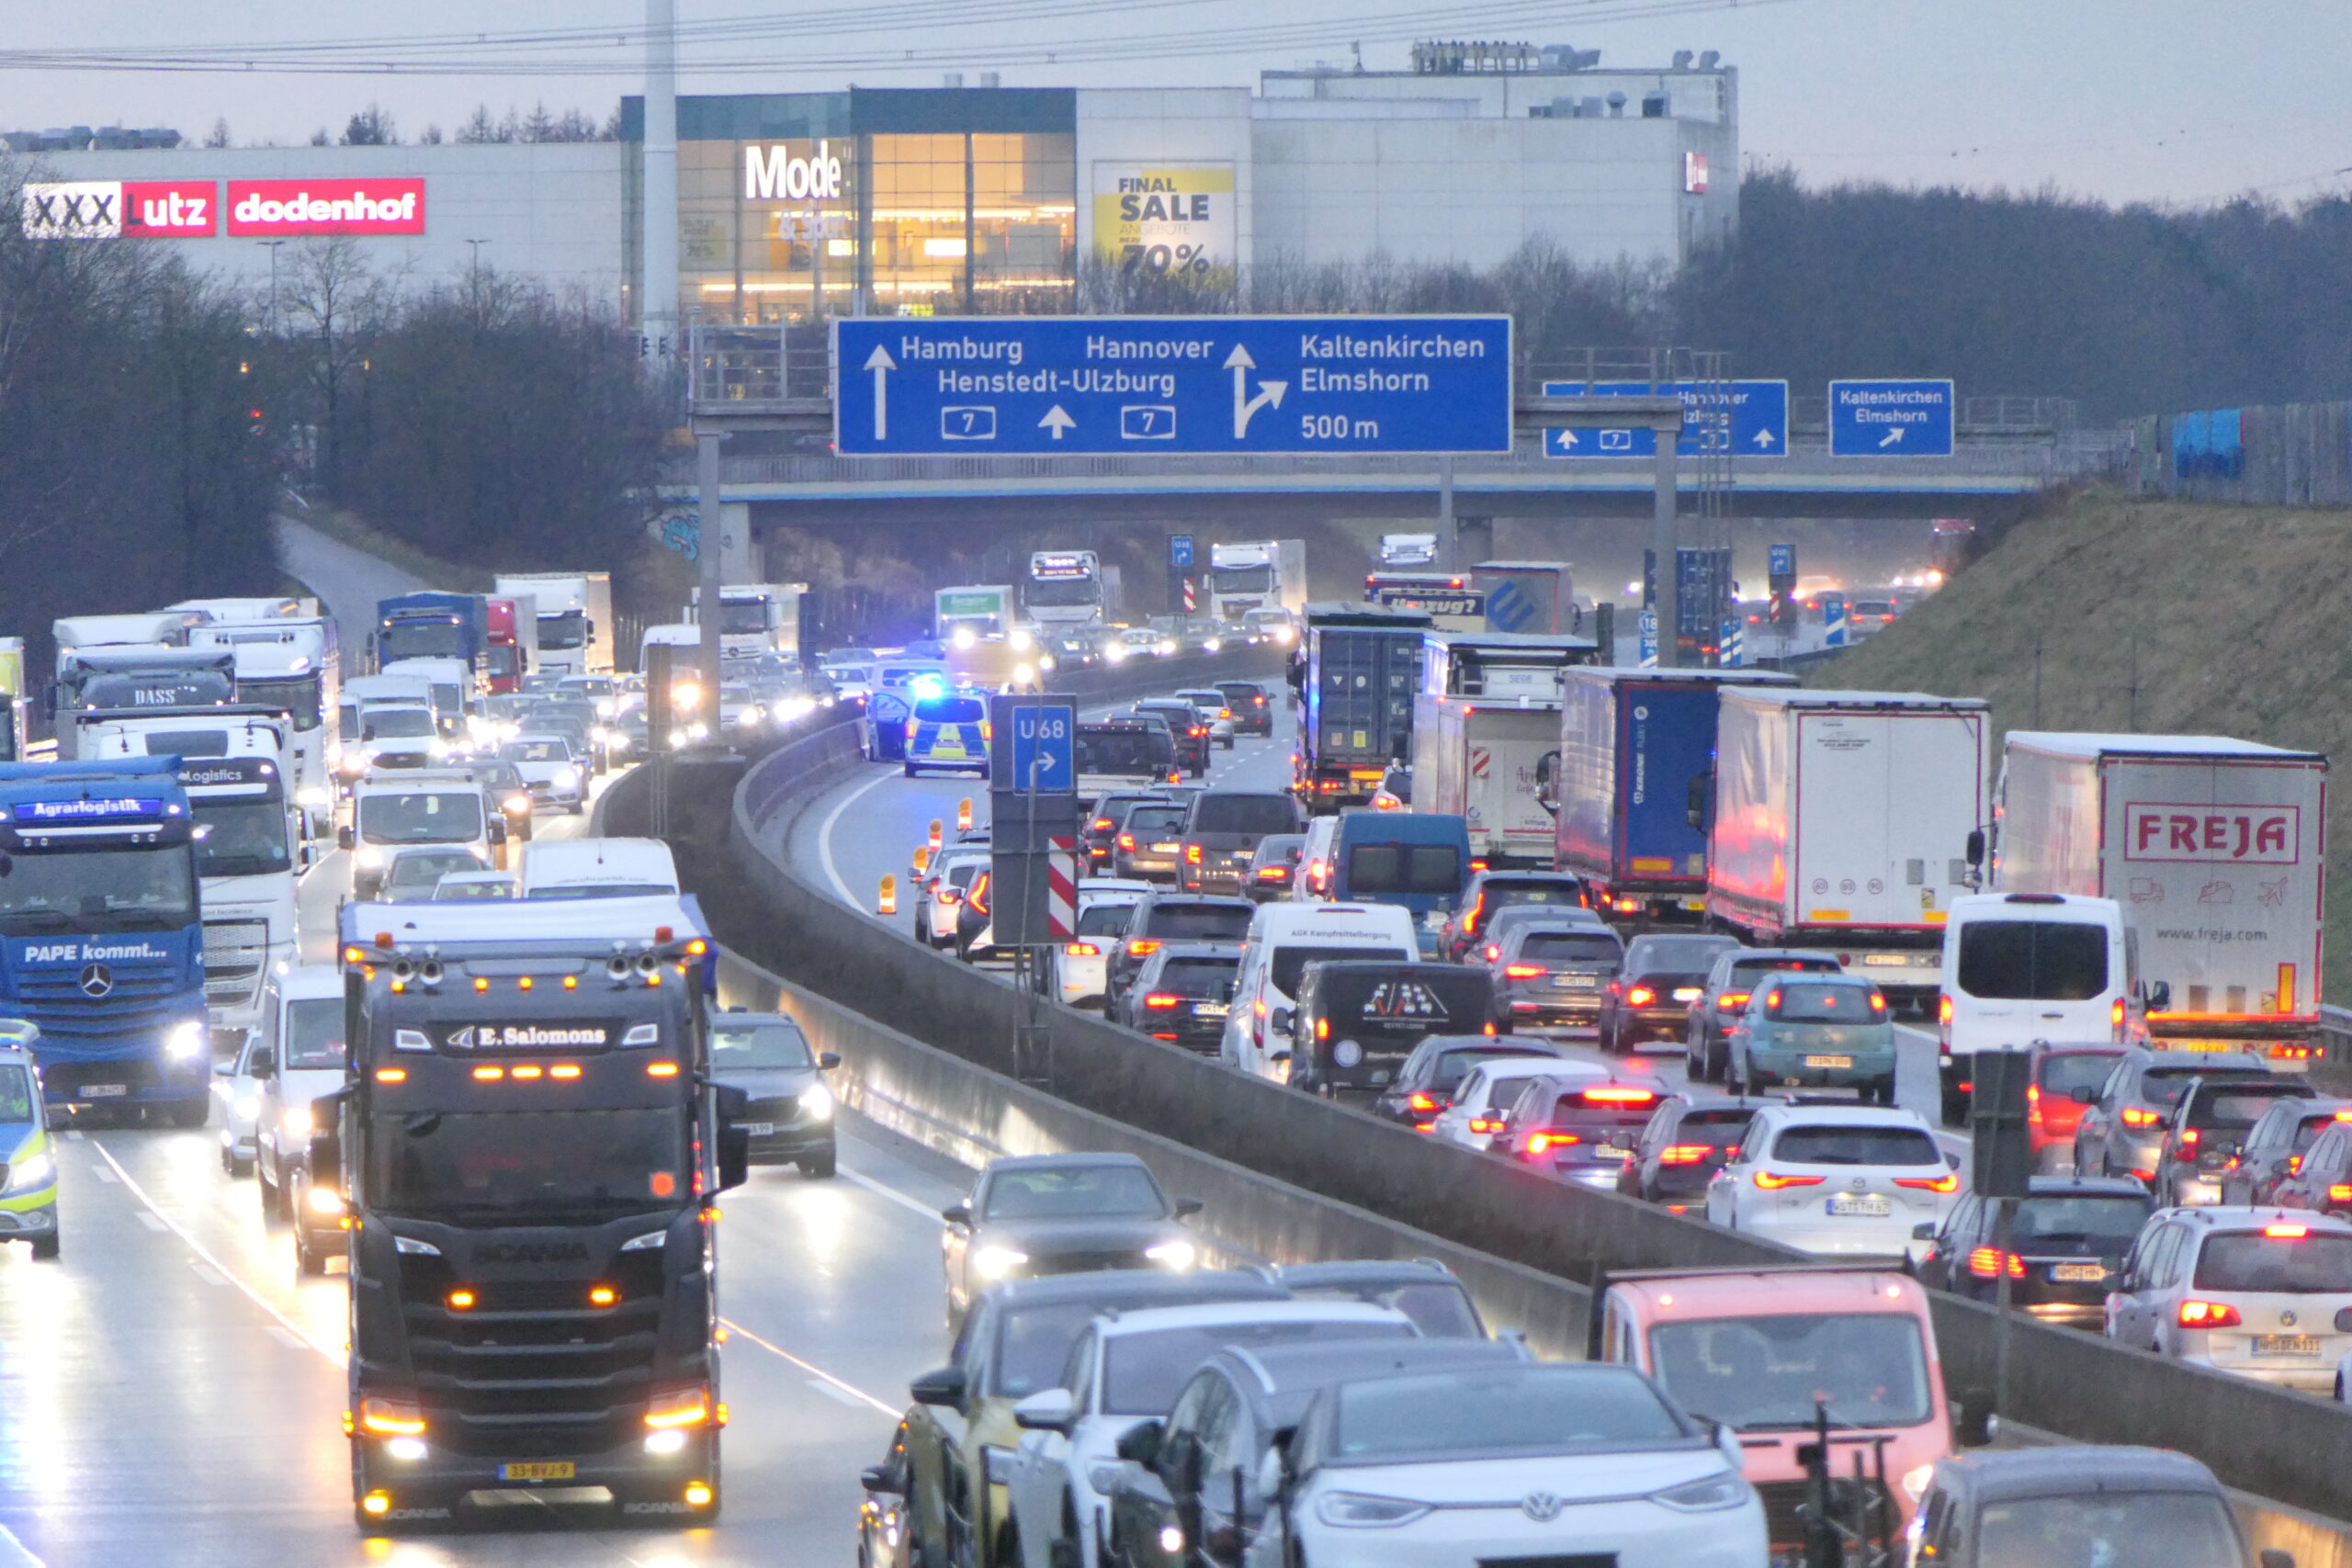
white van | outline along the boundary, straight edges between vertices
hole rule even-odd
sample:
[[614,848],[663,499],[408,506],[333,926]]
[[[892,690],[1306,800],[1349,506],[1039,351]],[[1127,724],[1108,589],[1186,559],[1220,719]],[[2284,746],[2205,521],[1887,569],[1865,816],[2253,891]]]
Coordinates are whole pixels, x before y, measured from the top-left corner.
[[1984,1052],[2028,1050],[2037,1042],[2063,1044],[2124,1043],[2133,1024],[2129,1001],[2137,966],[2120,903],[2106,897],[2050,893],[1965,895],[1951,900],[1941,946],[1939,1013],[1939,1060],[1946,1118],[1965,1116],[1975,1056]]
[[1219,1053],[1227,1065],[1278,1081],[1288,1081],[1290,1020],[1274,1016],[1293,1008],[1303,965],[1318,959],[1418,961],[1419,954],[1410,913],[1396,906],[1360,903],[1301,905],[1275,902],[1258,907],[1250,928]]
[[534,840],[524,846],[520,861],[519,897],[527,899],[576,898],[677,895],[680,883],[671,849],[661,840],[622,837]]
[[412,845],[458,846],[469,849],[485,869],[492,865],[494,845],[504,840],[504,822],[487,812],[483,789],[472,773],[459,769],[394,770],[357,781],[354,789],[354,823],[338,830],[341,847],[352,852],[354,899],[375,899],[391,852]]

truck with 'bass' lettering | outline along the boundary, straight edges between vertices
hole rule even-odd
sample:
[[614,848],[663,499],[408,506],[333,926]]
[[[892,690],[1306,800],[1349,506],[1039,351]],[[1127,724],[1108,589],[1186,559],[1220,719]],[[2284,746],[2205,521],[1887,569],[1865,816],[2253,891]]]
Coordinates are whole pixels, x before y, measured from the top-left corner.
[[166,1116],[177,1127],[200,1127],[208,1117],[210,1094],[201,912],[189,804],[175,775],[176,756],[84,762],[0,764],[0,1011],[34,1021],[44,1095],[52,1107]]
[[320,1202],[340,1196],[347,1224],[351,1310],[346,1421],[356,1521],[364,1531],[459,1516],[472,1495],[607,1488],[620,1515],[707,1525],[720,1510],[716,1195],[743,1180],[750,1152],[744,1094],[709,1082],[710,939],[690,897],[532,899],[528,920],[485,902],[347,904],[338,931],[352,1076],[340,1095],[316,1102],[308,1169],[339,1174]]
[[2327,758],[2223,737],[2010,731],[2007,736],[1995,800],[1990,889],[2004,893],[2089,895],[2115,899],[2123,913],[2135,1008],[2143,1013],[2152,1045],[2183,1052],[2254,1048],[2284,1070],[2307,1069],[2319,1023]]

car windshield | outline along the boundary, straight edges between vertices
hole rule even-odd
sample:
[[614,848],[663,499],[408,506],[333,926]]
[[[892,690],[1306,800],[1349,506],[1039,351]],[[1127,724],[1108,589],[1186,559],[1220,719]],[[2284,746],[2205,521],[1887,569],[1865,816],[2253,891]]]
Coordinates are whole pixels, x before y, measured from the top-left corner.
[[1131,835],[1173,837],[1182,822],[1183,811],[1180,807],[1137,807],[1129,813],[1123,829]]
[[1774,1020],[1794,1022],[1856,1024],[1883,1021],[1885,1010],[1873,991],[1849,985],[1783,981],[1773,986],[1766,994],[1766,1014]]
[[1298,807],[1294,798],[1285,795],[1204,794],[1194,803],[1191,831],[1204,833],[1272,834],[1295,832],[1300,826]]
[[203,836],[197,840],[196,856],[199,877],[253,876],[277,874],[292,870],[288,813],[283,801],[265,799],[237,800],[197,797],[191,800],[192,816]]
[[1613,1367],[1513,1366],[1408,1376],[1340,1385],[1338,1390],[1329,1452],[1340,1462],[1388,1463],[1473,1453],[1558,1451],[1674,1442],[1689,1436],[1681,1421],[1636,1372]]
[[1608,931],[1537,931],[1527,934],[1519,950],[1519,957],[1524,961],[1555,964],[1619,964],[1623,952],[1617,937]]
[[2041,1057],[2038,1078],[2044,1096],[2068,1100],[2077,1089],[2099,1088],[2112,1070],[2119,1053],[2095,1052],[2053,1053]]
[[515,896],[514,880],[510,877],[462,878],[446,875],[435,886],[433,897],[435,901],[471,901],[510,899]]
[[452,872],[468,872],[481,869],[481,863],[470,854],[463,852],[434,852],[403,854],[395,860],[385,880],[387,889],[401,892],[428,893],[435,887],[443,876]]
[[363,795],[358,805],[359,837],[378,845],[413,842],[470,842],[483,833],[483,803],[478,791]]
[[2030,1244],[2041,1245],[2066,1242],[2090,1245],[2084,1249],[2120,1252],[2126,1249],[2138,1234],[2153,1207],[2150,1197],[2121,1193],[2111,1195],[2029,1196],[2019,1203],[2012,1223],[2013,1244],[2021,1251],[2032,1251]]
[[33,1122],[33,1092],[29,1071],[24,1067],[9,1065],[0,1066],[0,1124],[24,1125]]
[[710,1043],[713,1073],[722,1074],[729,1068],[763,1069],[808,1068],[815,1065],[805,1035],[796,1022],[770,1021],[749,1024],[720,1017],[711,1024]]
[[1682,972],[1703,975],[1724,948],[1724,942],[1712,938],[1652,938],[1638,943],[1638,950],[1629,953],[1629,961],[1643,974]]
[[432,737],[435,732],[435,719],[430,710],[423,708],[379,708],[363,711],[364,732],[367,739],[409,739]]
[[1196,958],[1172,960],[1165,964],[1152,988],[1159,991],[1215,999],[1228,998],[1238,977],[1238,957],[1231,959]]
[[2093,924],[2022,919],[1970,920],[1961,931],[1957,979],[1961,989],[1973,997],[1993,999],[2076,1001],[2097,998],[2107,989],[2109,933],[2104,927]]
[[690,1119],[683,1105],[650,1109],[480,1112],[419,1111],[381,1114],[367,1134],[377,1205],[387,1213],[521,1224],[598,1221],[678,1206],[688,1200],[692,1162],[689,1148]]
[[[2215,1076],[2212,1070],[2201,1071],[2193,1067],[2157,1067],[2147,1070],[2142,1077],[2138,1095],[2150,1105],[2168,1109],[2177,1106],[2194,1082]],[[2267,1075],[2261,1075],[2257,1081],[2267,1080]]]
[[2220,1496],[2189,1493],[2102,1493],[2029,1497],[1985,1503],[1979,1517],[1975,1554],[1979,1562],[2032,1564],[2036,1568],[2242,1568],[2246,1556]]
[[2199,1252],[2193,1285],[2199,1290],[2256,1293],[2352,1293],[2352,1234],[2327,1232],[2306,1234],[2303,1225],[2276,1225],[2278,1235],[2263,1231],[2224,1233],[2208,1237]]
[[989,1221],[1019,1221],[1106,1217],[1145,1217],[1167,1214],[1167,1201],[1147,1169],[1130,1164],[1104,1164],[1018,1168],[995,1172],[989,1178],[981,1217]]
[[1133,903],[1096,900],[1083,906],[1078,914],[1076,934],[1080,936],[1107,936],[1119,934],[1125,931]]
[[113,850],[74,850],[0,854],[0,931],[12,935],[77,931],[86,933],[175,930],[197,922],[197,887],[190,852],[177,846]]
[[240,703],[288,711],[296,731],[307,731],[317,728],[321,720],[321,685],[318,674],[303,676],[261,679],[239,678],[236,682],[236,697]]
[[1435,1057],[1424,1087],[1439,1092],[1452,1092],[1476,1067],[1487,1062],[1513,1059],[1544,1059],[1549,1053],[1521,1047],[1498,1046],[1493,1048],[1477,1048],[1445,1051]]
[[1136,724],[1120,728],[1080,726],[1075,742],[1077,770],[1080,774],[1149,775],[1167,773],[1174,765],[1173,743],[1164,728]]
[[1583,907],[1580,888],[1573,885],[1555,882],[1488,882],[1484,890],[1483,900],[1488,912],[1514,907],[1569,906]]
[[1217,905],[1156,903],[1147,919],[1148,934],[1169,940],[1238,941],[1245,937],[1253,916],[1252,908]]
[[1143,1416],[1165,1416],[1190,1377],[1213,1354],[1227,1347],[1254,1351],[1286,1345],[1411,1337],[1414,1330],[1407,1324],[1349,1321],[1208,1325],[1117,1336],[1104,1345],[1101,1404],[1103,1414]]
[[2281,1098],[2313,1098],[2312,1089],[2300,1082],[2275,1086],[2253,1086],[2199,1092],[2189,1105],[2188,1121],[2199,1128],[2250,1127]]
[[1703,1145],[1716,1150],[1728,1150],[1738,1144],[1752,1118],[1752,1112],[1740,1107],[1697,1108],[1684,1113],[1676,1124],[1673,1143],[1678,1145]]
[[281,1067],[288,1069],[334,1069],[345,1064],[344,1031],[345,1005],[342,998],[297,998],[287,1003],[284,1021]]
[[1347,880],[1351,896],[1388,895],[1452,895],[1460,890],[1463,861],[1458,847],[1452,844],[1411,844],[1389,842],[1355,844],[1349,849]]
[[1944,1160],[1933,1137],[1925,1129],[1898,1126],[1819,1124],[1785,1126],[1775,1137],[1770,1158],[1795,1164],[1853,1166],[1941,1166]]
[[1286,996],[1296,996],[1303,969],[1309,963],[1340,960],[1387,961],[1398,963],[1414,963],[1415,955],[1399,950],[1368,947],[1317,947],[1283,945],[1274,949],[1269,961],[1270,977],[1274,988]]
[[1832,1424],[1866,1427],[1909,1427],[1926,1422],[1931,1415],[1927,1361],[1918,1320],[1905,1312],[1774,1315],[1656,1324],[1648,1331],[1654,1373],[1668,1393],[1691,1413],[1743,1430],[1810,1428],[1815,1421],[1816,1402],[1826,1405]]
[[568,741],[549,739],[510,742],[500,749],[500,757],[513,762],[569,762],[571,758]]
[[1832,959],[1792,959],[1787,960],[1736,960],[1731,966],[1726,983],[1734,989],[1748,989],[1765,975],[1778,972],[1838,973],[1840,966]]

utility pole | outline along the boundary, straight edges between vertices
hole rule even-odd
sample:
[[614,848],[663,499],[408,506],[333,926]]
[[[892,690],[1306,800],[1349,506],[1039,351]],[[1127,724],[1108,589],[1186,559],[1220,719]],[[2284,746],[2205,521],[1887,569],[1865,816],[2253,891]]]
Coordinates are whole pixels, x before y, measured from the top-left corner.
[[[679,311],[676,73],[675,69],[675,0],[647,0],[647,51],[644,134],[642,145],[640,322],[650,355],[664,361],[678,354]],[[706,542],[715,541],[715,529]]]
[[277,266],[278,261],[278,249],[288,242],[282,239],[255,242],[267,249],[270,254],[270,286],[268,313],[269,333],[273,337],[277,335],[278,325]]
[[698,681],[701,695],[699,712],[707,718],[709,741],[715,746],[725,745],[719,700],[721,684],[721,534],[720,446],[723,436],[714,430],[696,432],[699,533],[697,562],[700,589],[695,617],[699,634]]

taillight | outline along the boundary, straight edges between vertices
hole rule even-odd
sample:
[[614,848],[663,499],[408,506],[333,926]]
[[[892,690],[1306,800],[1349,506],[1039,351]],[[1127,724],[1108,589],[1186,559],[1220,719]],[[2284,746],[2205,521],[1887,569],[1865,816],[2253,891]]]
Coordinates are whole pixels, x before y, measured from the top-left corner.
[[1499,957],[1499,945],[1490,944],[1485,950],[1486,958],[1489,963]]
[[1656,1100],[1655,1091],[1645,1089],[1611,1086],[1592,1087],[1583,1091],[1583,1097],[1588,1103],[1627,1105],[1648,1104]]
[[1328,1019],[1318,1018],[1316,1021],[1314,1032],[1316,1039],[1319,1042],[1328,1040],[1329,1036],[1329,1023]]
[[1279,866],[1261,867],[1256,874],[1260,880],[1278,882],[1287,880],[1290,868]]
[[1144,999],[1145,1005],[1148,1009],[1158,1010],[1170,1010],[1180,1005],[1183,998],[1179,995],[1164,993],[1150,993]]
[[2180,1325],[2187,1328],[2206,1329],[2238,1326],[2242,1322],[2241,1313],[2233,1305],[2193,1300],[2184,1300],[2177,1308],[2177,1320]]
[[2133,1107],[2125,1107],[2120,1114],[2125,1125],[2135,1127],[2148,1127],[2159,1124],[2163,1119],[2162,1112]]
[[1415,1091],[1408,1097],[1408,1110],[1420,1112],[1434,1112],[1442,1110],[1445,1107],[1440,1098],[1426,1091]]
[[1948,995],[1941,995],[1939,1000],[1938,1017],[1939,1024],[1949,1025],[1952,1021],[1953,1014],[1952,998]]
[[951,907],[957,903],[960,896],[957,890],[952,886],[943,886],[934,890],[934,899],[943,907]]
[[2110,1004],[2110,1025],[2113,1038],[2120,1041],[2124,1038],[2127,1008],[2125,999],[2120,997]]
[[1158,951],[1163,946],[1159,939],[1136,939],[1127,944],[1127,952],[1130,956],[1144,956]]
[[2352,1201],[2352,1184],[2332,1184],[2327,1191],[2330,1201]]
[[1136,840],[1133,834],[1123,834],[1118,835],[1116,841],[1120,848],[1131,850],[1136,847]]
[[1720,1008],[1736,1008],[1745,1007],[1750,999],[1750,993],[1726,992],[1718,997],[1716,1005]]
[[2178,1162],[2193,1162],[2197,1157],[2197,1146],[2199,1141],[2199,1133],[2197,1128],[2183,1128],[2179,1133],[2178,1143],[2174,1156]]
[[1098,818],[1091,824],[1091,830],[1100,831],[1107,831],[1114,828],[1116,824],[1113,819],[1105,818]]
[[1579,1145],[1582,1139],[1577,1134],[1553,1132],[1533,1134],[1529,1136],[1526,1147],[1529,1154],[1543,1154],[1555,1147],[1563,1147]]
[[1464,916],[1462,928],[1464,937],[1475,937],[1483,910],[1483,890],[1479,897]]
[[1755,1184],[1761,1190],[1773,1190],[1793,1187],[1806,1187],[1822,1184],[1825,1179],[1817,1175],[1781,1174],[1759,1169],[1754,1176]]
[[[2004,1254],[1998,1249],[1991,1247],[1979,1247],[1970,1253],[1967,1266],[1972,1274],[1983,1279],[1996,1279],[2003,1270]],[[2023,1278],[2024,1273],[2022,1259],[2017,1254],[2007,1254],[2007,1271],[2012,1279]]]
[[1092,943],[1080,942],[1069,943],[1065,946],[1065,955],[1072,957],[1093,957],[1101,955],[1101,949]]
[[1184,858],[1188,863],[1198,864],[1202,860],[1202,850],[1198,844],[1187,844],[1184,848]]
[[1508,978],[1520,979],[1529,979],[1545,977],[1551,973],[1545,966],[1538,964],[1510,964],[1505,967],[1504,973]]
[[905,725],[905,738],[910,741],[916,738],[918,727],[917,721],[910,719]]
[[1473,1117],[1469,1121],[1468,1125],[1473,1134],[1492,1134],[1501,1131],[1505,1123],[1499,1119]]
[[1887,1004],[1883,995],[1874,990],[1870,996],[1870,1004],[1873,1012],[1883,1012],[1886,1010]]
[[1651,987],[1636,985],[1626,993],[1625,999],[1626,1005],[1638,1008],[1648,1005],[1655,999],[1656,994]]
[[1894,1185],[1907,1189],[1924,1190],[1945,1194],[1956,1191],[1959,1184],[1957,1172],[1948,1171],[1939,1178],[1894,1178]]
[[1781,1003],[1781,994],[1779,990],[1775,989],[1766,995],[1765,1001],[1768,1010],[1777,1010]]
[[1675,1145],[1663,1149],[1657,1156],[1660,1165],[1694,1165],[1703,1163],[1713,1151],[1709,1145]]

